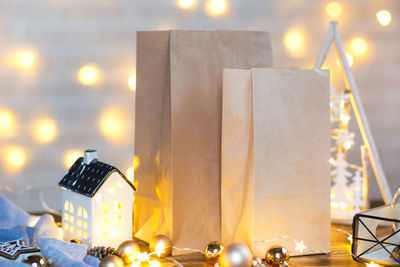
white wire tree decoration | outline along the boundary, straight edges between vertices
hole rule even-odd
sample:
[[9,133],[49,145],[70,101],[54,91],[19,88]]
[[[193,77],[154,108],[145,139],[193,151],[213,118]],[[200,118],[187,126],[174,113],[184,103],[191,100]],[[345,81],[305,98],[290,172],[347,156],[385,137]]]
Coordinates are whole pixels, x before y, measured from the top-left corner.
[[[314,66],[315,69],[320,69],[324,62],[332,42],[335,42],[336,48],[345,77],[346,90],[337,90],[331,83],[331,114],[332,130],[331,137],[334,141],[331,150],[331,172],[332,184],[331,195],[332,221],[342,223],[351,223],[354,214],[368,207],[368,160],[370,161],[373,171],[381,192],[383,199],[386,204],[390,203],[392,199],[392,195],[384,173],[361,101],[359,97],[357,87],[348,62],[340,36],[337,27],[337,21],[332,21],[329,30]],[[355,143],[355,133],[351,132],[349,128],[349,123],[351,119],[351,110],[354,114],[364,143],[360,148],[361,166],[349,163],[347,157],[348,153],[353,147]]]

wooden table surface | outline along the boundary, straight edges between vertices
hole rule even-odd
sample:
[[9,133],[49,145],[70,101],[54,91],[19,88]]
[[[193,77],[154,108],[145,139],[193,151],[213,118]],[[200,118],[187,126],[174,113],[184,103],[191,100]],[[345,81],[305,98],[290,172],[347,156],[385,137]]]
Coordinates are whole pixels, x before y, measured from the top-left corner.
[[[304,256],[292,257],[289,262],[289,266],[342,266],[340,267],[349,266],[366,266],[365,264],[356,262],[352,259],[352,257],[350,253],[351,247],[347,234],[337,230],[337,229],[341,229],[351,234],[351,226],[342,226],[332,225],[331,230],[331,253],[328,255],[320,255]],[[201,267],[211,267],[204,262],[204,256],[200,253],[189,254],[189,255],[170,257],[184,266]],[[170,260],[166,259],[160,261],[163,266],[178,266]],[[145,248],[146,244],[141,244]]]

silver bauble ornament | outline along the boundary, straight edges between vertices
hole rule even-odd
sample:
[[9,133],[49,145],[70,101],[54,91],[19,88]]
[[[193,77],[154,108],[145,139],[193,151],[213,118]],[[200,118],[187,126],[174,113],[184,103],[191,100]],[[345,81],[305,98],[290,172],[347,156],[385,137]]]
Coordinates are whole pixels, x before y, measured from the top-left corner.
[[251,267],[253,258],[252,254],[247,246],[242,244],[236,243],[232,243],[225,247],[225,248],[222,252],[219,262],[221,267]]

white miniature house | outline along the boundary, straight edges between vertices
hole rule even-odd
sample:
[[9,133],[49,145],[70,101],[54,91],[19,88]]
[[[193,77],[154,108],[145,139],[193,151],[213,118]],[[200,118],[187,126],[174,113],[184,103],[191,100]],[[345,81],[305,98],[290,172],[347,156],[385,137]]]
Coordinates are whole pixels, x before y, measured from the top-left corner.
[[80,240],[91,248],[95,246],[108,246],[117,247],[122,242],[132,238],[132,225],[133,193],[135,189],[131,182],[117,169],[110,165],[101,162],[97,160],[97,152],[94,150],[86,150],[83,157],[78,159],[67,172],[59,183],[59,186],[63,189],[62,196],[63,203],[62,218],[63,238],[67,241],[74,239]]

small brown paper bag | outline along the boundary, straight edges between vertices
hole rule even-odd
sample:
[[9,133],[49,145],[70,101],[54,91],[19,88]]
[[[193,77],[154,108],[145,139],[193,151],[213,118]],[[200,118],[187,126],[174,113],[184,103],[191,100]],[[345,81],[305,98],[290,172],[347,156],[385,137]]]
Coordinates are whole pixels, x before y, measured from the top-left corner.
[[[247,70],[225,69],[223,75],[223,98],[221,172],[221,234],[223,243],[240,242],[247,244],[256,256],[263,258],[268,248],[273,245],[281,245],[287,248],[291,255],[312,254],[330,250],[330,169],[329,162],[330,148],[329,71],[284,69],[251,69]],[[308,247],[301,251],[301,243]],[[299,245],[297,251],[296,241]]]
[[161,31],[157,32],[137,32],[137,71],[135,155],[140,159],[140,164],[135,173],[137,188],[135,195],[134,222],[134,233],[138,238],[148,241],[156,234],[166,234],[172,239],[174,246],[181,248],[203,249],[208,242],[220,239],[220,191],[222,89],[222,71],[223,67],[240,68],[272,66],[271,44],[269,34],[264,32],[206,31]]

